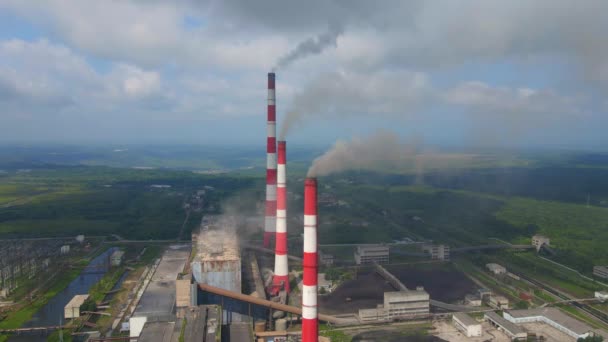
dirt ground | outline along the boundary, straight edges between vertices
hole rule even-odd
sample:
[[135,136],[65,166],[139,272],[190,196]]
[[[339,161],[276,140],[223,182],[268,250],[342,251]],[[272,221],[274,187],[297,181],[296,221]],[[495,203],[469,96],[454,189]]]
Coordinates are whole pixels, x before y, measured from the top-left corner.
[[[383,304],[383,293],[389,291],[394,291],[396,290],[379,275],[370,271],[366,271],[358,274],[357,279],[347,281],[343,283],[330,294],[328,295],[319,296],[319,308],[322,313],[329,314],[358,313],[358,310],[364,308],[374,308],[379,304]],[[346,300],[350,297],[350,301]]]
[[442,339],[452,342],[483,342],[487,341],[500,342],[510,342],[511,340],[508,336],[492,327],[489,323],[485,322],[482,325],[482,329],[483,335],[480,337],[473,337],[471,338],[467,337],[461,332],[449,321],[439,321],[433,323],[433,328],[435,329],[432,334]]
[[464,296],[469,293],[473,293],[477,287],[465,274],[453,269],[422,269],[409,266],[391,266],[385,268],[394,275],[408,288],[414,289],[418,286],[423,286],[425,290],[429,293],[431,298],[437,300],[449,303],[453,303],[464,299]]

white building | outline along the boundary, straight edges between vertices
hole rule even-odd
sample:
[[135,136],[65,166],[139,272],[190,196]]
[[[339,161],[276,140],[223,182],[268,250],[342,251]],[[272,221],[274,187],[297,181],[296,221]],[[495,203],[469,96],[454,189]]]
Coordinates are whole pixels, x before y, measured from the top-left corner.
[[384,302],[373,309],[359,309],[359,318],[361,322],[384,321],[390,321],[398,319],[405,319],[421,317],[427,317],[430,313],[430,298],[428,293],[422,289],[415,290],[407,290],[387,292],[384,293]]
[[452,315],[452,320],[456,328],[464,333],[468,337],[477,337],[482,336],[482,328],[481,323],[477,321],[467,314],[459,312]]
[[432,260],[450,260],[450,247],[447,245],[440,244],[438,245],[423,245],[422,248],[423,252],[429,254]]
[[608,292],[604,291],[596,291],[595,294],[595,298],[597,298],[601,300],[602,301],[606,301],[604,300],[608,299]]
[[488,270],[496,275],[505,274],[506,272],[506,268],[503,266],[499,264],[493,263],[487,263],[486,266]]
[[594,266],[593,269],[593,274],[598,277],[604,278],[608,278],[608,267],[606,266]]
[[536,322],[544,323],[549,325],[576,339],[584,338],[593,334],[593,328],[584,323],[573,318],[565,314],[556,308],[535,308],[537,309],[519,310],[509,310],[503,312],[503,317],[509,321],[516,324]]
[[61,246],[60,250],[60,254],[65,254],[69,253],[70,249],[70,246],[68,245],[64,245],[62,246]]
[[111,265],[114,266],[120,266],[121,263],[125,252],[122,250],[117,250],[113,252],[110,257]]
[[550,246],[550,239],[547,237],[543,235],[537,235],[539,234],[532,236],[532,245],[535,246],[537,251],[539,251],[542,246],[546,244],[548,246]]
[[80,317],[80,308],[89,297],[89,296],[90,295],[87,294],[83,295],[77,295],[73,297],[70,301],[64,308],[64,318],[67,319],[71,319]]
[[354,257],[357,264],[369,264],[375,262],[380,264],[389,262],[389,247],[385,245],[359,245],[354,253]]

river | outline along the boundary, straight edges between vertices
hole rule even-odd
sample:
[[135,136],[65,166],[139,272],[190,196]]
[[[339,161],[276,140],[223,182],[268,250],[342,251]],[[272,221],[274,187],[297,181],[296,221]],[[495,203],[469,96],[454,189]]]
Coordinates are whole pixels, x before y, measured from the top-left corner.
[[[33,316],[31,320],[25,323],[22,327],[56,326],[60,324],[60,322],[65,323],[63,316],[65,306],[75,295],[88,293],[89,289],[100,280],[110,268],[110,256],[116,247],[107,250],[92,260],[78,276],[63,290],[55,296]],[[8,341],[23,342],[31,342],[46,341],[46,336],[32,335],[13,336]],[[121,277],[121,282],[125,277]]]

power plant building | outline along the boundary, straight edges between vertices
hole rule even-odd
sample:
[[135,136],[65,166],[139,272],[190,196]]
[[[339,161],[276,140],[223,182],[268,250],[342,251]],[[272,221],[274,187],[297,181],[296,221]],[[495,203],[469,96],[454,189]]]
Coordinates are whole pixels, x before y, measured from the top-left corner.
[[503,317],[510,322],[517,324],[537,322],[547,324],[562,332],[563,332],[576,339],[585,338],[593,334],[593,328],[582,322],[567,315],[556,308],[535,308],[537,309],[519,310],[511,310],[503,312]]
[[385,245],[359,245],[354,253],[354,257],[357,264],[369,264],[374,262],[380,264],[389,262],[389,247]]
[[362,323],[366,322],[381,321],[390,321],[398,319],[406,319],[420,317],[427,317],[430,313],[430,297],[428,293],[421,288],[416,290],[407,290],[387,292],[384,293],[384,303],[372,309],[359,309],[359,318]]
[[[197,254],[191,264],[192,274],[196,282],[205,284],[231,291],[241,293],[241,259],[235,221],[230,218],[224,217],[208,217],[203,222],[201,230],[198,234],[192,234],[195,241]],[[223,322],[227,323],[240,321],[240,314],[231,315],[229,304],[225,302]],[[210,296],[207,304],[220,304],[221,299]]]

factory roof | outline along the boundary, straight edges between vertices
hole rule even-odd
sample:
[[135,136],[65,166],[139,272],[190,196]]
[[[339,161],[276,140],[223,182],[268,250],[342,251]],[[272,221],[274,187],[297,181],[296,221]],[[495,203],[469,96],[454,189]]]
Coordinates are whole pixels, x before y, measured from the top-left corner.
[[209,219],[209,224],[204,224],[197,236],[197,252],[196,259],[200,261],[212,261],[239,260],[240,258],[238,239],[236,232],[236,225],[233,219],[222,217],[214,217]]
[[514,318],[524,318],[538,316],[542,316],[551,321],[562,326],[563,327],[580,335],[584,334],[592,330],[592,328],[586,324],[567,315],[558,309],[556,308],[534,308],[536,309],[518,310],[509,310],[505,312]]
[[79,307],[87,300],[89,296],[88,294],[83,294],[85,295],[76,295],[67,303],[65,307],[68,308]]
[[138,339],[139,341],[160,342],[171,342],[175,327],[175,322],[147,322],[144,326]]
[[482,324],[467,314],[462,312],[457,312],[453,314],[454,318],[458,319],[462,324],[466,326],[477,325]]
[[401,300],[410,300],[418,298],[418,299],[427,300],[429,299],[429,295],[426,291],[422,290],[403,290],[401,291],[395,291],[385,292],[384,297],[385,301],[393,302]]
[[173,315],[175,305],[176,285],[175,281],[178,277],[178,274],[183,271],[190,254],[190,246],[186,245],[172,245],[164,252],[160,262],[157,267],[134,312],[134,316],[159,317],[168,317]]
[[501,327],[511,336],[525,335],[526,333],[524,329],[509,321],[492,311],[484,313],[484,316],[488,319],[499,325]]

